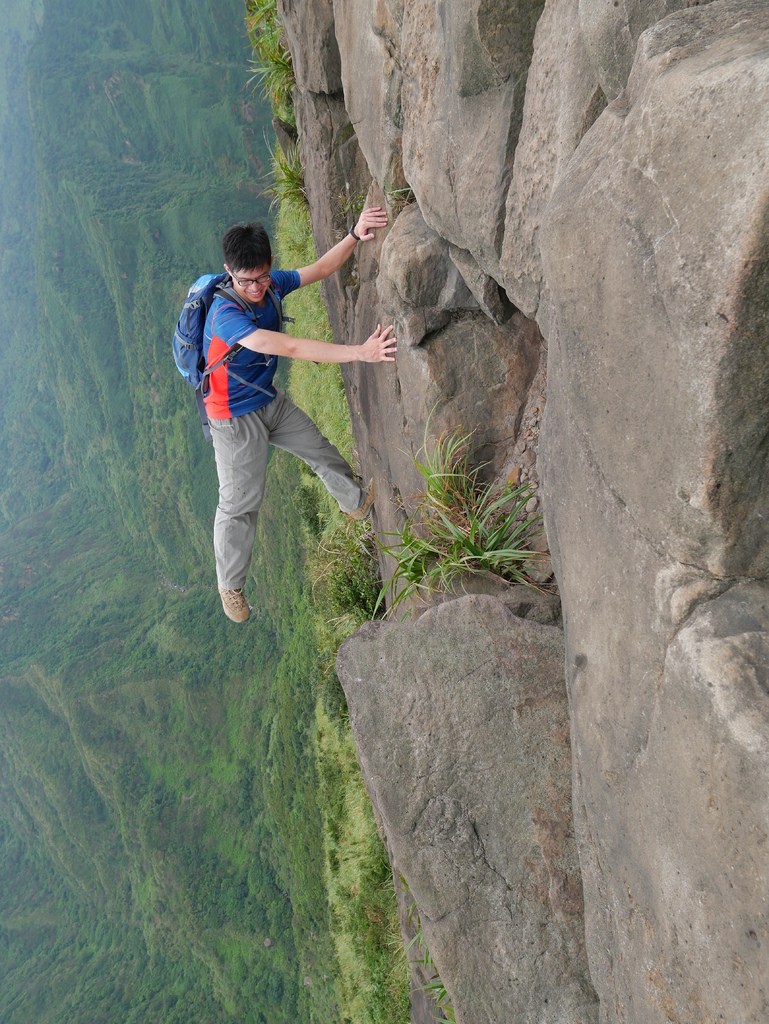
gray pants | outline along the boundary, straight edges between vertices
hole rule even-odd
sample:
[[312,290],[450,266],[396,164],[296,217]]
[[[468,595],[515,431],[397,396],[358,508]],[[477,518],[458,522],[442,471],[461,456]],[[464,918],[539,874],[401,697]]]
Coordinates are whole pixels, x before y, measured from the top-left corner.
[[276,398],[267,405],[251,413],[225,420],[215,419],[210,420],[219,484],[219,498],[214,527],[214,544],[218,582],[222,589],[237,590],[245,584],[254,542],[258,512],[263,498],[269,445],[284,449],[300,457],[317,474],[343,511],[349,512],[361,507],[365,494],[354,478],[351,468],[338,451],[320,432],[311,419],[287,398],[284,391],[279,390]]

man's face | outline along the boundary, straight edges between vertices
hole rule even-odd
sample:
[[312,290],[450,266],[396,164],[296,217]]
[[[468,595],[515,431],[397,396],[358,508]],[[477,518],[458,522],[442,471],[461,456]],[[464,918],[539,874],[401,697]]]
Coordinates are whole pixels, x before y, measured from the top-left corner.
[[270,265],[248,270],[232,270],[225,263],[225,268],[231,276],[235,290],[242,298],[251,303],[259,303],[263,300],[270,282]]

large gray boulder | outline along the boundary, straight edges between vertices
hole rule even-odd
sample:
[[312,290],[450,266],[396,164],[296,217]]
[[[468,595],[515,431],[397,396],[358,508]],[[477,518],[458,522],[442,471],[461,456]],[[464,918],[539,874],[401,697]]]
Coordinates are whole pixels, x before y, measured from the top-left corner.
[[584,948],[581,887],[571,816],[568,712],[562,672],[563,646],[560,630],[516,618],[502,601],[474,595],[429,610],[414,624],[369,623],[341,647],[336,665],[346,693],[363,775],[395,861],[416,900],[429,949],[452,998],[458,1024],[587,1024],[597,1021],[597,1003],[587,976]]
[[468,288],[462,275],[450,256],[449,244],[427,225],[417,204],[413,203],[400,213],[383,246],[377,283],[379,298],[387,319],[394,319],[400,340],[409,345],[418,345],[425,336],[445,326],[450,322],[452,312],[462,309],[477,309],[479,305]]
[[[542,219],[553,190],[582,138],[606,105],[606,99],[600,87],[583,38],[579,15],[579,0],[548,0],[536,28],[533,57],[528,76],[522,126],[516,150],[512,181],[507,197],[499,279],[512,302],[530,318],[538,315],[543,287],[543,273],[539,248],[539,236]],[[539,320],[546,334],[548,325]]]
[[605,94],[611,100],[615,99],[626,85],[634,59],[638,39],[645,30],[674,11],[695,5],[688,0],[603,0],[579,0],[579,13],[584,39],[598,79]]
[[498,281],[505,203],[521,121],[525,86],[536,24],[544,0],[456,0],[441,5],[435,0],[415,0],[405,6],[402,33],[402,58],[403,163],[405,175],[416,195],[427,223],[449,242],[470,252],[484,272]]
[[540,458],[547,530],[563,601],[574,760],[574,808],[585,892],[588,953],[604,1022],[695,1023],[722,1020],[758,1024],[769,1016],[766,880],[769,875],[769,637],[766,439],[769,248],[769,12],[760,0],[718,0],[710,5],[673,14],[642,35],[626,91],[601,116],[582,143],[553,195],[542,229],[542,254],[554,310],[549,341],[548,398]]
[[336,31],[341,57],[341,68],[346,107],[373,177],[383,187],[399,189],[406,185],[403,176],[401,142],[403,123],[401,104],[402,75],[400,54],[403,13],[403,0],[334,0]]
[[297,85],[300,90],[318,93],[342,93],[340,54],[335,33],[333,0],[277,0],[277,9],[284,28],[291,53]]
[[571,402],[609,486],[622,499],[652,542],[669,556],[719,575],[763,575],[769,567],[769,491],[764,484],[768,451],[763,441],[769,389],[765,346],[767,218],[769,214],[769,60],[766,49],[769,10],[761,1],[720,2],[673,15],[643,35],[626,94],[605,111],[582,145],[551,202],[542,240],[547,276],[556,299],[562,355],[567,361]]

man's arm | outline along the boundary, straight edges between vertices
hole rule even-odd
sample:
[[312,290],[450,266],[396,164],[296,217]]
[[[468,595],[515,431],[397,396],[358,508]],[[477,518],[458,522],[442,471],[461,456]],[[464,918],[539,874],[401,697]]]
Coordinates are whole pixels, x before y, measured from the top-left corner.
[[[312,264],[298,270],[300,278],[300,286],[308,285],[327,278],[336,271],[342,267],[352,254],[357,243],[356,239],[349,233],[345,238]],[[374,229],[387,227],[387,214],[381,207],[372,207],[363,210],[356,226],[355,231],[360,241],[369,241],[375,237]]]
[[390,336],[394,328],[391,324],[383,330],[379,324],[376,331],[360,346],[339,345],[311,339],[297,338],[277,332],[258,329],[240,340],[239,344],[249,349],[265,355],[284,356],[319,363],[345,363],[358,361],[369,363],[395,360],[397,339]]

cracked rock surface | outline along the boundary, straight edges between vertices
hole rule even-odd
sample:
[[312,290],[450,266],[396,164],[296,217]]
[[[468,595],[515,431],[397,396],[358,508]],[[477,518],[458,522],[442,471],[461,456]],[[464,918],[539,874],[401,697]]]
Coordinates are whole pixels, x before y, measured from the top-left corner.
[[384,827],[395,866],[402,872],[417,903],[429,948],[451,995],[457,1018],[463,1024],[528,1024],[586,1024],[597,1021],[597,1000],[588,979],[584,942],[582,891],[571,813],[569,726],[563,675],[563,636],[560,629],[516,617],[502,599],[474,594],[431,609],[410,625],[376,622],[366,625],[340,648],[337,667],[347,698],[365,782]]
[[[553,569],[563,604],[572,758],[544,732],[567,707],[554,682],[564,671],[550,617],[522,624],[499,600],[477,596],[432,608],[415,623],[369,625],[342,650],[340,665],[367,782],[381,813],[394,862],[412,882],[459,1022],[595,1021],[571,896],[578,877],[568,807],[572,769],[574,825],[583,878],[587,953],[602,1024],[764,1024],[769,1018],[769,681],[766,582],[769,569],[769,11],[766,0],[311,0],[279,0],[297,70],[296,108],[313,229],[319,253],[345,235],[357,200],[388,207],[392,224],[322,286],[336,341],[360,345],[378,322],[395,324],[400,342],[397,363],[343,368],[361,473],[375,482],[374,530],[387,537],[399,528],[423,484],[413,465],[427,434],[471,429],[488,478],[533,488],[529,513],[543,513],[553,563],[543,559],[534,578],[544,585]],[[431,1013],[421,993],[412,1009],[414,1023]]]
[[758,1024],[769,1019],[767,881],[769,877],[769,644],[766,577],[769,560],[767,289],[769,274],[769,9],[755,0],[717,2],[671,15],[641,36],[626,91],[605,110],[583,141],[551,200],[542,235],[542,253],[554,304],[548,351],[548,398],[540,444],[540,466],[547,532],[563,601],[574,757],[574,808],[585,894],[588,955],[605,1023],[688,1024],[722,1021]]

